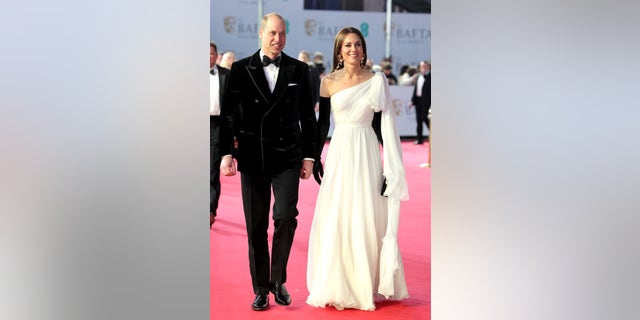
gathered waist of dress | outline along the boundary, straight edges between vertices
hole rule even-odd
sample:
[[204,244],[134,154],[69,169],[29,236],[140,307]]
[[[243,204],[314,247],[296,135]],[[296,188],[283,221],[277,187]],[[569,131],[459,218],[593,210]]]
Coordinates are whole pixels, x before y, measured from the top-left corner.
[[366,122],[364,123],[359,122],[355,123],[338,123],[334,126],[336,126],[336,128],[341,127],[347,128],[352,127],[372,127],[372,126],[371,122],[367,123]]

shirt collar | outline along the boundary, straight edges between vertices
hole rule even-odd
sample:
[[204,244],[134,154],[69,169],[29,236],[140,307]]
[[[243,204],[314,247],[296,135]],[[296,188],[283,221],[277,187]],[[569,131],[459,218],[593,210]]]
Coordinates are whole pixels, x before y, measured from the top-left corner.
[[[263,57],[267,55],[261,50],[260,51],[260,61],[262,61]],[[280,54],[275,57],[274,58],[274,59],[279,56],[282,56],[282,53]]]

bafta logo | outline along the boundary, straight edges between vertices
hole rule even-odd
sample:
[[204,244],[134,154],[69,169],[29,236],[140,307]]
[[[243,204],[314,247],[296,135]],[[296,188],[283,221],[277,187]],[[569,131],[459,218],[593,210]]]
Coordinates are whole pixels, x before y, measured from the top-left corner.
[[[386,34],[387,25],[385,21],[383,24],[383,30],[382,28],[383,35]],[[395,30],[396,26],[396,24],[392,22],[391,25],[391,34],[393,34]]]
[[317,21],[314,19],[309,19],[305,20],[305,33],[309,36],[313,36],[314,32],[315,33],[317,25]]
[[394,112],[396,116],[400,116],[403,110],[403,104],[402,100],[398,99],[392,99],[392,107]]
[[226,33],[232,33],[235,31],[236,25],[236,18],[232,16],[228,16],[224,18],[224,25]]

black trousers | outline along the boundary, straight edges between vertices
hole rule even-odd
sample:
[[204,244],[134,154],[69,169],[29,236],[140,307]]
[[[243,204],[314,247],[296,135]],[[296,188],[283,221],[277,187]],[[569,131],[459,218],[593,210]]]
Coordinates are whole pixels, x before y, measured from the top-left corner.
[[[297,218],[298,212],[297,208],[300,173],[300,169],[288,169],[271,177],[260,175],[241,174],[241,183],[243,203],[248,239],[250,270],[253,288],[255,294],[268,292],[269,284],[274,282],[285,283],[287,279],[286,269],[297,224]],[[269,215],[272,189],[274,198],[273,211],[274,230],[272,242],[272,252],[270,258],[267,232],[269,224]]]
[[430,108],[430,106],[420,105],[422,104],[418,104],[415,106],[417,125],[417,140],[421,142],[424,141],[423,130],[423,123],[428,127],[426,128],[430,129],[430,125],[428,117],[428,112]]
[[221,162],[219,134],[220,134],[220,116],[210,116],[210,211],[213,216],[216,216],[221,191],[220,176],[220,166]]

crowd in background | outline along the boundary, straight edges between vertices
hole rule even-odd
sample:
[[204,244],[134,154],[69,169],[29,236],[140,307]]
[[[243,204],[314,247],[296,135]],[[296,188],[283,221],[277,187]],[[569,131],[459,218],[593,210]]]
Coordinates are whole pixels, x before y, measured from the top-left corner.
[[[429,135],[423,135],[422,123],[424,123],[430,130],[430,123],[429,119],[431,99],[430,98],[430,72],[431,66],[429,61],[425,60],[419,62],[419,66],[406,64],[402,65],[399,71],[399,77],[394,74],[392,58],[383,58],[377,65],[371,58],[367,58],[366,63],[366,67],[375,72],[382,72],[387,78],[389,85],[408,86],[414,86],[413,93],[408,107],[414,109],[416,113],[416,139],[415,144],[423,144],[424,141],[429,141]],[[319,109],[319,98],[320,82],[323,77],[332,71],[332,66],[326,61],[322,52],[317,51],[312,55],[307,51],[303,50],[298,53],[297,59],[308,64],[309,68],[310,82],[313,89],[313,97],[316,113]],[[236,56],[233,50],[228,50],[218,55],[216,64],[228,69],[231,68],[232,63],[236,61]]]
[[[417,65],[406,64],[402,65],[397,76],[393,71],[393,64],[391,58],[384,58],[377,64],[370,58],[368,58],[366,64],[373,72],[383,72],[387,78],[390,85],[415,86],[417,79],[420,75]],[[312,55],[307,51],[303,50],[298,53],[298,60],[302,61],[309,64],[312,75],[317,75],[320,79],[329,72],[331,71],[325,60],[322,52],[316,52]],[[217,64],[230,70],[232,62],[236,61],[235,51],[229,50],[219,53],[216,65]]]

